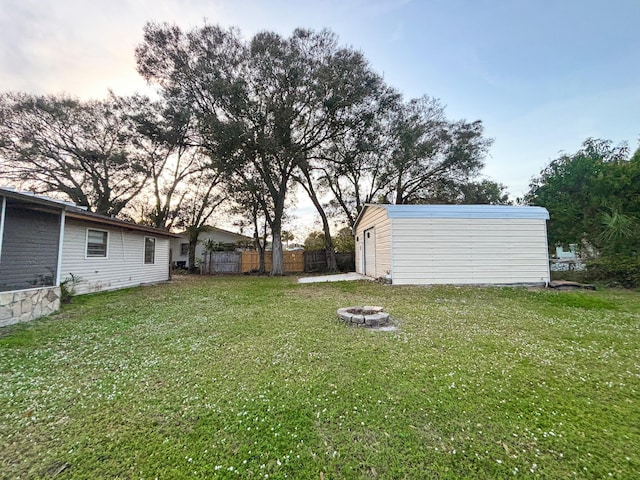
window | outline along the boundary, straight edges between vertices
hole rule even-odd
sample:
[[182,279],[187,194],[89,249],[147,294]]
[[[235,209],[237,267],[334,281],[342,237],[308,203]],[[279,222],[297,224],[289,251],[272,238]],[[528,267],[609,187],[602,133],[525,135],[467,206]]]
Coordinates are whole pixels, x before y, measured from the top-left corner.
[[180,246],[180,255],[185,256],[183,255],[188,255],[189,251],[189,244],[187,243],[181,243]]
[[155,238],[151,237],[145,237],[144,242],[144,264],[155,264]]
[[108,232],[106,231],[87,229],[87,240],[86,257],[98,257],[107,258],[107,250]]

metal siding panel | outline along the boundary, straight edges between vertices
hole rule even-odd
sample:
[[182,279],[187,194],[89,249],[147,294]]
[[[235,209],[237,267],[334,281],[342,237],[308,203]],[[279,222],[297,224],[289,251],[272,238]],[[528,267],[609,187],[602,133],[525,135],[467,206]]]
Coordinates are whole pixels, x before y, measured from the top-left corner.
[[[484,283],[540,283],[548,280],[548,257],[546,247],[546,224],[544,220],[518,219],[498,219],[494,222],[483,219],[393,218],[393,240],[394,284],[404,284],[457,283],[461,284]],[[461,233],[451,235],[452,231]]]
[[356,241],[356,272],[364,274],[362,270],[363,233],[367,228],[375,227],[376,243],[376,260],[375,277],[380,277],[386,275],[386,272],[391,270],[391,223],[386,214],[386,209],[378,206],[367,206],[365,211],[359,221],[356,230],[356,236],[359,240]]

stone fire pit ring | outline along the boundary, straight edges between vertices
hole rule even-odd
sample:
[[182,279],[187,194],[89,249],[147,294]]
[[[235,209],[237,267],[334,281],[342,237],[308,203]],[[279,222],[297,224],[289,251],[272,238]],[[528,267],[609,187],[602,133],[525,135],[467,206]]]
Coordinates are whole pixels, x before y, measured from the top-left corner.
[[383,312],[383,307],[377,306],[353,306],[338,309],[337,312],[339,318],[345,323],[365,327],[382,327],[390,324],[388,313]]

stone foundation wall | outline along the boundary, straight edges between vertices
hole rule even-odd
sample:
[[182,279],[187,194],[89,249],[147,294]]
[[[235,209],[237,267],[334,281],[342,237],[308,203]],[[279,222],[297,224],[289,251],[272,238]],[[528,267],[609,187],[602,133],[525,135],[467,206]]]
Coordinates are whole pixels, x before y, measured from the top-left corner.
[[55,287],[51,286],[24,290],[5,292],[0,292],[0,327],[21,322],[27,322],[42,316],[48,315],[56,311],[60,308],[60,287]]

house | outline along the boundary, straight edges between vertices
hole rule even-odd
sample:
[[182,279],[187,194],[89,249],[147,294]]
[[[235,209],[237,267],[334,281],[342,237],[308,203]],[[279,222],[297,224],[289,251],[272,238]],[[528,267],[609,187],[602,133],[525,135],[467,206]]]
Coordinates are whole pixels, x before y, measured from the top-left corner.
[[74,289],[77,294],[109,290],[168,280],[169,276],[169,240],[176,234],[91,213],[70,203],[0,187],[0,326],[33,319],[57,310],[60,303],[60,284],[66,280],[75,279]]
[[479,205],[380,205],[366,204],[358,216],[353,229],[356,242],[356,271],[370,277],[385,278],[395,284],[546,284],[550,280],[546,224],[549,217],[547,210],[541,207]]
[[[202,261],[205,254],[205,247],[208,241],[219,244],[230,245],[239,245],[244,246],[253,244],[253,238],[212,226],[206,226],[204,230],[199,234],[198,241],[195,251],[195,257],[196,261]],[[180,268],[189,268],[189,238],[185,231],[179,234],[171,240],[171,252],[173,264]]]

